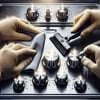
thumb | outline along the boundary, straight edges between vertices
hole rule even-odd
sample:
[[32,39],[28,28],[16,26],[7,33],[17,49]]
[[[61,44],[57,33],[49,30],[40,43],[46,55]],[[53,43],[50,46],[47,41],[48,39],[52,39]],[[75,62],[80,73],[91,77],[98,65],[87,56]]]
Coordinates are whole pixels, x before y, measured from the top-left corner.
[[86,36],[90,34],[94,29],[95,31],[96,24],[94,23],[92,24],[82,31],[81,34],[82,36]]
[[82,16],[81,17],[80,21],[79,19],[78,21],[75,25],[71,30],[72,34],[74,32],[76,32],[88,21],[90,16],[89,13],[87,13]]
[[91,44],[86,47],[84,49],[86,53],[91,53],[95,55],[98,51],[99,49],[99,47],[93,44]]
[[27,58],[20,63],[15,69],[16,72],[20,72],[32,61],[32,57],[29,57]]
[[81,62],[82,62],[82,64],[89,68],[92,72],[94,72],[94,68],[96,68],[96,63],[95,63],[90,59],[85,56],[84,56]]

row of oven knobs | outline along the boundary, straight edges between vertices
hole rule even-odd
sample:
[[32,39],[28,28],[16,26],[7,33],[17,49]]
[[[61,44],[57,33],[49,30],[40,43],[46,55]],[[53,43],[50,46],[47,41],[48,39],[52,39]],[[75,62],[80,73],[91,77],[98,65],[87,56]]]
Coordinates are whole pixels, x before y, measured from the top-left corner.
[[[42,74],[38,74],[38,72],[35,72],[35,74],[33,76],[32,82],[34,86],[38,89],[41,89],[46,88],[46,87],[48,83],[48,78],[46,73],[44,71]],[[66,73],[63,74],[63,75],[59,73],[57,73],[55,80],[56,85],[60,87],[61,88],[66,87],[68,82],[68,77]],[[24,90],[25,86],[25,81],[20,79],[15,79],[13,83],[13,88],[15,92],[20,93]],[[87,88],[86,81],[84,80],[76,80],[74,84],[74,87],[77,92],[81,93],[85,92],[86,88]]]
[[[37,9],[31,10],[33,9],[29,8],[27,9],[26,18],[30,21],[36,21],[38,19],[39,15],[39,13]],[[62,10],[62,9],[57,10],[56,16],[59,21],[66,21],[68,18],[68,9],[66,8]],[[44,16],[46,21],[49,22],[51,19],[51,14],[50,9],[47,9],[46,12],[45,16]]]
[[[44,56],[42,60],[42,63],[43,67],[44,67],[49,70],[52,71],[59,68],[60,66],[60,58],[58,54],[54,51],[51,50],[47,52]],[[41,89],[41,88],[45,88],[47,86],[48,82],[48,77],[45,71],[37,71],[39,70],[35,71],[32,79],[32,82],[35,87]],[[59,70],[56,75],[55,80],[56,85],[60,87],[66,87],[68,82],[68,76],[66,72]],[[24,80],[23,80],[19,78],[17,79],[15,79],[14,82],[13,87],[16,92],[21,92],[23,91],[25,87],[25,83]],[[76,80],[74,84],[74,86],[76,90],[76,91],[81,93],[85,91],[87,86],[86,87],[86,83],[85,80]],[[78,64],[79,64],[77,59],[73,60],[75,59],[71,59],[73,58],[72,55],[69,55],[67,62],[67,65],[73,69],[74,69],[77,68]],[[75,65],[75,68],[74,67]]]

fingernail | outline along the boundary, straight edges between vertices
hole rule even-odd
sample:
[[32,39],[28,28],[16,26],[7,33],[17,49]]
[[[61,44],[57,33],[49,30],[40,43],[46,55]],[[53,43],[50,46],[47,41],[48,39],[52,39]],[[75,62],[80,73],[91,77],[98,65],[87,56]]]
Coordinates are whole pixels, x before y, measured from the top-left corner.
[[34,49],[34,53],[37,53],[36,49],[35,51]]
[[27,39],[28,40],[32,40],[32,37],[31,36],[27,36],[26,40]]
[[29,23],[31,22],[27,21],[28,24],[31,24]]
[[73,26],[72,29],[71,28],[70,32],[73,33],[75,32],[75,28]]
[[38,32],[38,34],[44,32],[42,30],[38,30],[37,34]]
[[73,32],[73,28],[69,31],[72,33]]
[[85,36],[84,32],[81,32],[81,36],[85,37],[83,36]]

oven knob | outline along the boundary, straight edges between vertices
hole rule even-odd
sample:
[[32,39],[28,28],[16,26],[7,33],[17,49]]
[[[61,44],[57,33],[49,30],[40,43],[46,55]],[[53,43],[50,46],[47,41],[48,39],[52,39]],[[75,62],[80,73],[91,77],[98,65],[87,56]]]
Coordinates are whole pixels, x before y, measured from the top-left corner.
[[86,82],[85,80],[77,80],[76,82],[75,80],[74,86],[76,91],[80,93],[86,92],[85,91],[87,87]]
[[33,10],[30,8],[27,9],[26,17],[29,21],[33,21],[37,20],[38,16],[39,18],[39,13],[37,9],[33,9]]
[[32,81],[33,85],[37,88],[45,88],[46,87],[48,82],[48,78],[46,72],[42,71],[38,71],[34,72],[34,73]]
[[65,9],[61,9],[57,10],[57,12],[56,16],[59,21],[66,21],[68,18],[68,9],[66,7]]
[[47,52],[44,56],[42,60],[42,65],[46,68],[50,70],[58,69],[60,65],[60,60],[59,56],[55,51],[51,50]]
[[56,82],[57,86],[63,87],[67,87],[66,86],[68,82],[68,77],[67,73],[63,72],[58,72],[55,79],[55,84]]
[[69,68],[75,70],[81,70],[82,66],[83,66],[77,57],[77,56],[72,53],[69,53],[66,63]]
[[51,19],[50,9],[47,9],[46,12],[45,19],[48,23]]
[[13,84],[13,88],[15,92],[19,93],[23,91],[25,87],[25,83],[23,79],[21,78],[15,78]]
[[85,92],[87,87],[86,80],[83,79],[82,76],[79,76],[77,80],[75,80],[74,87],[77,92],[81,93]]

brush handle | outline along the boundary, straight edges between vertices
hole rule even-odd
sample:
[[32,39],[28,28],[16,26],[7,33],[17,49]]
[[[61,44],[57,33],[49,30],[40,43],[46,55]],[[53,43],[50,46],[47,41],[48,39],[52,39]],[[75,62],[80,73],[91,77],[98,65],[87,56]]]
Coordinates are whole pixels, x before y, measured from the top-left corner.
[[70,36],[67,40],[69,42],[74,39],[78,37],[81,38],[81,35],[80,35],[83,30],[88,27],[91,23],[89,21],[83,25],[76,33],[72,33],[74,34]]

